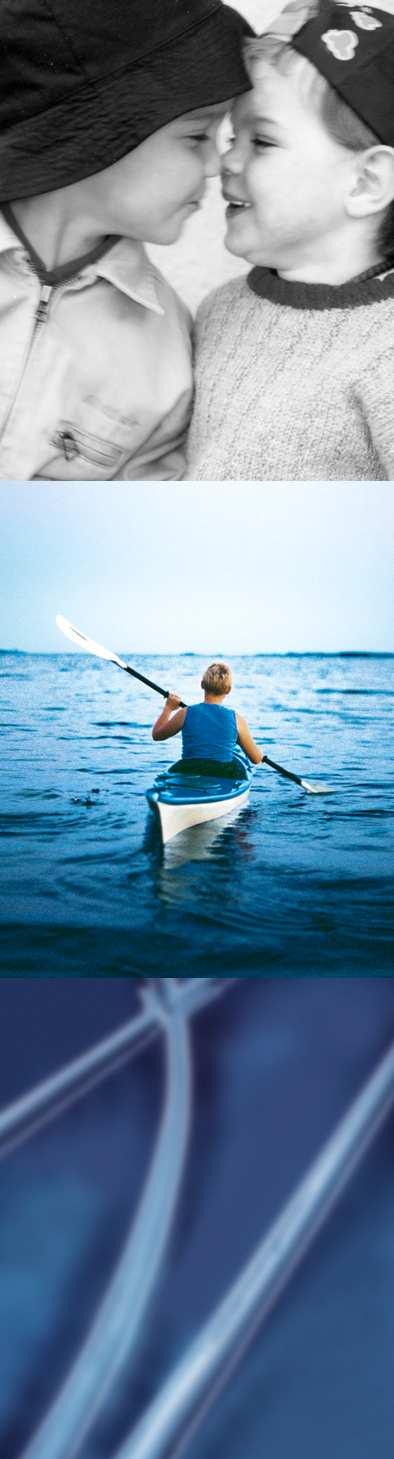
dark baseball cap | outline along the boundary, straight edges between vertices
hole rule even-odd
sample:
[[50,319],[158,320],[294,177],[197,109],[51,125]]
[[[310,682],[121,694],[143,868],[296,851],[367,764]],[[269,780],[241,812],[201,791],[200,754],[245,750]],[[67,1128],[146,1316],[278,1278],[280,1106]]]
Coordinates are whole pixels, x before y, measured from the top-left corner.
[[291,40],[292,47],[305,56],[327,80],[349,106],[384,144],[394,147],[394,15],[383,8],[356,3],[350,7],[346,0],[339,4],[336,0],[321,0],[317,14],[303,26]]

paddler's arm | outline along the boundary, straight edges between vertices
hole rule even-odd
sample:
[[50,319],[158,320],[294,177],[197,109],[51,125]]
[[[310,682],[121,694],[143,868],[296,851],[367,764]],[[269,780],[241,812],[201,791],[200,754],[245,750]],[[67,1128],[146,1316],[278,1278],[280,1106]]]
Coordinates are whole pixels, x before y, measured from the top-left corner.
[[265,757],[260,747],[257,745],[252,736],[246,721],[240,714],[237,714],[237,735],[238,743],[251,762],[256,765],[261,763]]
[[178,696],[174,694],[169,694],[162,710],[155,722],[152,729],[152,736],[153,740],[158,741],[164,740],[177,734],[181,729],[183,725],[186,713],[186,707],[180,707],[180,700]]

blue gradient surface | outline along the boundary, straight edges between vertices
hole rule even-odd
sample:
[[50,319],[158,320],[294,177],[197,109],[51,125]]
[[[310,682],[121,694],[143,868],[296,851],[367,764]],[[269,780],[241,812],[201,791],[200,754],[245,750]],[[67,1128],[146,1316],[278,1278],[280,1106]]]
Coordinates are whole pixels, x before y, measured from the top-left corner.
[[[176,1223],[161,1280],[146,1318],[137,1355],[83,1451],[83,1459],[108,1459],[221,1297],[386,1048],[393,1031],[394,989],[391,979],[327,980],[248,979],[193,1021],[194,1107],[190,1145]],[[0,1239],[2,1263],[0,1442],[7,1459],[15,1459],[62,1381],[108,1281],[141,1189],[156,1132],[163,1091],[162,1050],[158,1042],[14,1153],[0,1171]],[[290,1452],[325,1459],[341,1452],[349,1459],[391,1459],[394,1244],[393,1128],[390,1120],[234,1377],[187,1451],[191,1459],[211,1459],[215,1456],[287,1459]],[[131,1016],[136,1001],[134,984],[127,980],[59,981],[3,981],[0,1092],[2,1105]]]

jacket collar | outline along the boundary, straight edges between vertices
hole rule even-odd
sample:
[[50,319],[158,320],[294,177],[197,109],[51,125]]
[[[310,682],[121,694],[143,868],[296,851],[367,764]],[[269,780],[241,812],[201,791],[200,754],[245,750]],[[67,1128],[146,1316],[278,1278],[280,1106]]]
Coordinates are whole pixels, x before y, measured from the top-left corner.
[[156,313],[163,316],[164,310],[159,299],[156,270],[147,255],[143,245],[128,239],[122,239],[94,265],[92,270],[88,269],[87,274],[105,279],[130,298]]
[[[121,239],[99,260],[82,271],[80,277],[93,282],[98,278],[103,278],[128,297],[153,312],[163,316],[164,310],[159,299],[156,270],[148,257],[143,244],[127,239]],[[0,256],[9,252],[24,253],[23,246],[0,211]]]

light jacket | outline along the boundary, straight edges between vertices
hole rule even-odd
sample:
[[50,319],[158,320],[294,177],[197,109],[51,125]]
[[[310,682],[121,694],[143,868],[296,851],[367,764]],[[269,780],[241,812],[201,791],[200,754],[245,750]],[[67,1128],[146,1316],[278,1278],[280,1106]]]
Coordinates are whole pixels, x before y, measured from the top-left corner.
[[75,278],[52,287],[41,285],[29,256],[4,218],[0,217],[0,480],[45,478],[62,480],[131,479],[177,479],[183,474],[183,440],[190,412],[192,386],[190,318],[183,304],[146,255],[143,246],[124,238],[94,264],[85,265]]

